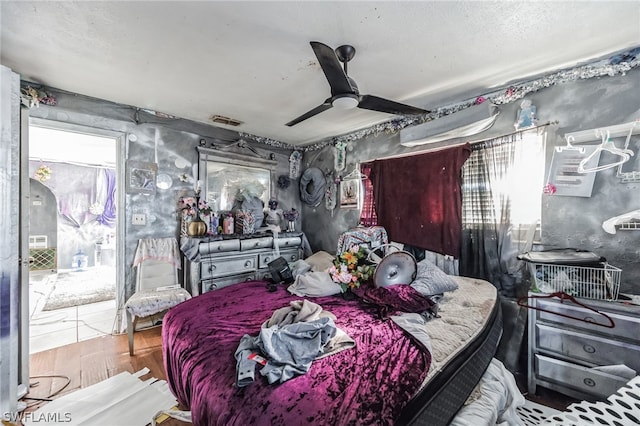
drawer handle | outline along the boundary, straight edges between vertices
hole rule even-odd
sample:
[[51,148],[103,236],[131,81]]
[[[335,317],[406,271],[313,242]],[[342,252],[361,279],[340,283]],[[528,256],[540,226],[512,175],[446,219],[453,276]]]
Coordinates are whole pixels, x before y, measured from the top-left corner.
[[212,264],[212,265],[209,266],[209,272],[211,272],[215,270],[216,268],[216,266]]
[[289,241],[286,241],[284,245],[287,246],[285,245],[289,245]]
[[245,282],[247,282],[252,281],[252,277],[247,277],[246,279],[245,277]]
[[290,257],[291,261],[295,261],[296,260],[296,256],[294,255],[293,255]]
[[596,352],[596,349],[592,346],[588,345],[584,345],[583,348],[584,351],[591,354]]
[[221,251],[223,248],[222,244],[221,246],[220,244],[217,249],[219,251]]
[[585,322],[592,323],[596,323],[596,320],[594,318],[590,317],[585,317],[584,320]]
[[593,387],[597,384],[596,383],[593,379],[589,378],[585,378],[583,381],[585,385],[590,386],[588,387]]
[[270,262],[270,257],[265,257],[265,261],[266,263]]
[[247,268],[251,266],[252,262],[249,260],[247,260],[244,265]]
[[254,245],[255,248],[260,247],[261,243],[260,245],[260,242],[256,242]]

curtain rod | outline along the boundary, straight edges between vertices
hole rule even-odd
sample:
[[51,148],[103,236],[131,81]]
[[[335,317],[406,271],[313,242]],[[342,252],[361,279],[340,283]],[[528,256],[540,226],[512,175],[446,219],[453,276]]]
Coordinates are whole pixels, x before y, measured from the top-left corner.
[[369,163],[374,161],[407,157],[422,154],[428,152],[434,152],[445,149],[459,146],[467,144],[474,144],[509,136],[528,131],[559,124],[558,119],[553,121],[548,121],[542,124],[524,129],[501,135],[478,140],[470,141],[428,149],[429,148],[417,151],[413,151],[408,153],[397,154],[384,157],[380,157],[368,160],[362,160],[361,163]]

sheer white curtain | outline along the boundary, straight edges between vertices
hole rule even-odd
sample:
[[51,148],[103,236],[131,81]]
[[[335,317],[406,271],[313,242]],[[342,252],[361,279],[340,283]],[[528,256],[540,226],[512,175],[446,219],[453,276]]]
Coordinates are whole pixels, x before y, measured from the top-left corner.
[[463,168],[462,200],[463,212],[462,218],[463,226],[462,247],[460,261],[460,274],[483,279],[492,282],[504,296],[513,297],[523,289],[518,288],[522,278],[522,263],[515,258],[522,247],[523,231],[536,224],[540,220],[542,190],[544,179],[544,134],[539,134],[537,129],[471,145],[472,153]]

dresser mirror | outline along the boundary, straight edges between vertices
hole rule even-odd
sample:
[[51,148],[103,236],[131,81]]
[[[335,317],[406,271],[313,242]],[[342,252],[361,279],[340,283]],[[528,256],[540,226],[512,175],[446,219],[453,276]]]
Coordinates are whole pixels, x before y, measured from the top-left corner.
[[219,211],[228,211],[233,210],[239,206],[245,198],[256,197],[260,199],[264,206],[268,205],[274,179],[277,161],[240,154],[216,150],[203,147],[197,147],[199,157],[198,178],[202,183],[202,190],[201,197],[205,199],[214,212]]

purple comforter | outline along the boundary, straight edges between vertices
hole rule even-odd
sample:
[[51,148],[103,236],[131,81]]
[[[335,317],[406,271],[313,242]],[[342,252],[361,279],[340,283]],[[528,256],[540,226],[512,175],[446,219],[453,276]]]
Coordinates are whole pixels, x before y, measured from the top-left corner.
[[235,351],[243,334],[257,335],[263,322],[270,318],[273,311],[301,298],[290,294],[280,285],[275,293],[267,292],[264,282],[248,282],[209,292],[178,305],[166,314],[163,324],[163,355],[168,384],[180,403],[191,410],[194,425],[299,425],[392,424],[407,403],[417,391],[429,371],[431,355],[420,349],[392,320],[380,320],[376,307],[357,300],[346,301],[339,296],[313,298],[309,299],[337,316],[336,324],[356,341],[356,347],[315,361],[307,373],[280,384],[269,385],[256,368],[256,381],[244,389],[235,387],[236,368]]

